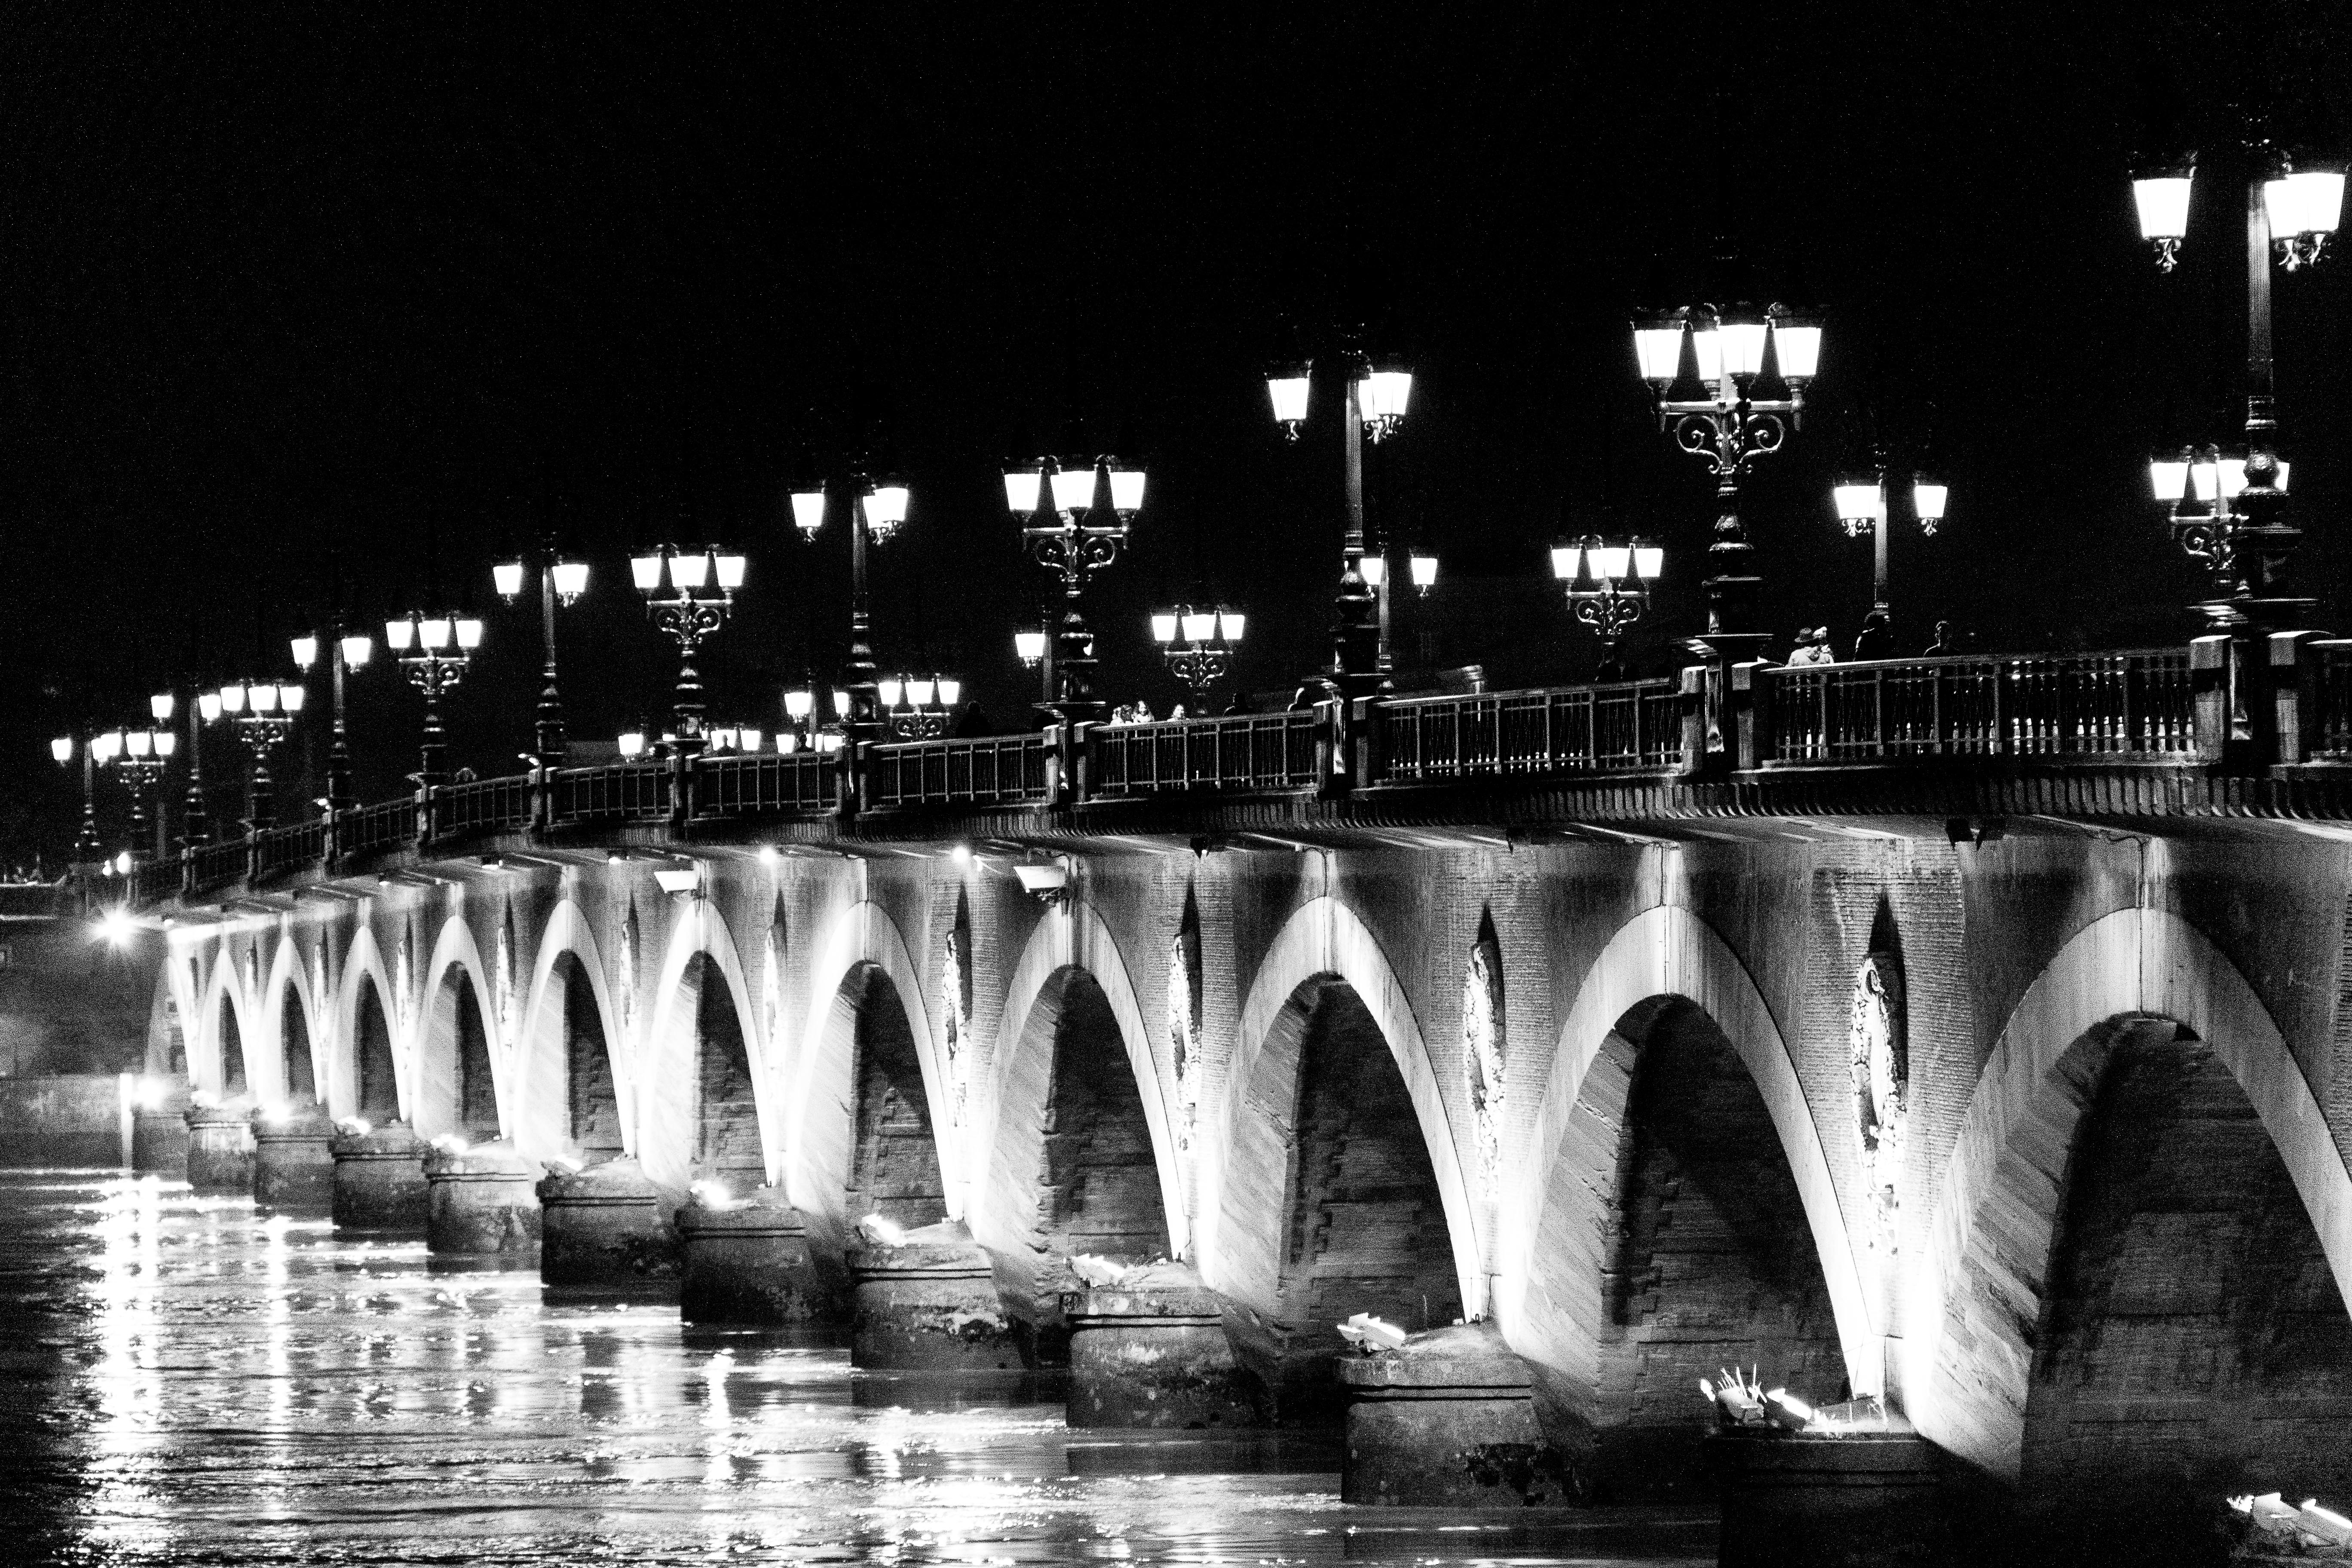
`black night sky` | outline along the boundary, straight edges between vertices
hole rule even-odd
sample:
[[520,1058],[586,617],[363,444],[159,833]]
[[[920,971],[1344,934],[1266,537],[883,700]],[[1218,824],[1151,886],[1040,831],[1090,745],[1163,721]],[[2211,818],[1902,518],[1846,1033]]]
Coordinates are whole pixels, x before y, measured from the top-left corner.
[[[751,554],[749,587],[705,666],[715,717],[775,723],[779,688],[836,667],[847,626],[847,542],[838,522],[810,547],[788,526],[785,479],[868,416],[914,489],[913,515],[874,575],[881,664],[960,672],[1000,725],[1021,721],[1034,686],[1009,647],[1045,590],[1001,502],[1000,459],[1017,451],[1118,449],[1151,474],[1134,548],[1091,598],[1109,700],[1181,698],[1146,639],[1144,611],[1176,596],[1223,596],[1254,614],[1241,684],[1273,693],[1326,660],[1341,507],[1330,405],[1293,448],[1269,420],[1261,374],[1296,323],[1363,320],[1418,373],[1410,420],[1368,464],[1374,526],[1441,553],[1439,594],[1398,611],[1402,644],[1515,686],[1587,679],[1596,649],[1562,609],[1543,552],[1563,533],[1641,531],[1666,543],[1672,586],[1636,644],[1653,668],[1697,624],[1711,482],[1653,428],[1625,325],[1632,306],[1711,297],[1717,233],[1743,258],[1748,294],[1819,303],[1830,331],[1804,433],[1756,474],[1747,508],[1778,630],[1826,623],[1849,645],[1869,595],[1869,550],[1835,525],[1827,485],[1880,438],[1928,447],[1954,490],[1944,534],[1896,538],[1894,600],[1907,650],[1948,615],[1996,650],[2144,646],[2188,637],[2200,579],[2166,540],[2142,467],[2152,445],[2236,430],[2244,291],[2233,129],[2251,102],[2280,141],[2315,154],[2352,154],[2352,21],[2325,0],[2188,10],[1963,5],[1800,13],[1601,4],[1218,8],[682,7],[636,21],[485,6],[449,25],[397,7],[277,12],[21,6],[1,26],[0,552],[9,585],[0,706],[18,787],[0,813],[0,860],[59,859],[79,807],[46,742],[83,721],[129,722],[159,686],[285,667],[285,637],[322,613],[336,555],[364,621],[411,607],[435,581],[488,617],[487,648],[450,705],[455,763],[505,773],[530,737],[537,617],[496,604],[489,563],[548,514],[595,568],[590,596],[562,623],[572,734],[589,740],[664,708],[673,659],[628,587],[626,551],[650,537],[717,538]],[[2352,258],[2275,279],[2284,439],[2319,625],[2348,632],[2343,534],[2352,475],[2336,392],[2352,353]],[[2169,139],[2206,153],[2181,269],[2160,277],[2137,234],[2126,176],[2134,149]],[[362,797],[383,799],[413,762],[418,698],[381,661],[352,689]],[[214,753],[215,815],[235,816],[226,746]]]

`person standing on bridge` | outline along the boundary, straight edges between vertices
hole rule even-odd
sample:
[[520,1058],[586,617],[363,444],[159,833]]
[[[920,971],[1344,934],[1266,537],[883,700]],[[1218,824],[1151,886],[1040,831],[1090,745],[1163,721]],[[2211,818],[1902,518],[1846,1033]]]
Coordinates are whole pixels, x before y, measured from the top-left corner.
[[1824,627],[1802,629],[1796,635],[1795,644],[1788,662],[1792,666],[1807,666],[1836,662],[1830,644],[1828,627]]
[[1887,659],[1896,657],[1890,613],[1874,607],[1866,616],[1853,648],[1853,658],[1858,661]]

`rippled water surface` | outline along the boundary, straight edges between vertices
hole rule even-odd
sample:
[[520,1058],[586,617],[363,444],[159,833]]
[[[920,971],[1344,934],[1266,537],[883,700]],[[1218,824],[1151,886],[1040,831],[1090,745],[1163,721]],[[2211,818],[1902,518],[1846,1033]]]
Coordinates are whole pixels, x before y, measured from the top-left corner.
[[430,1266],[421,1245],[339,1239],[327,1225],[257,1216],[247,1203],[194,1199],[184,1184],[67,1172],[0,1172],[0,1550],[10,1561],[76,1563],[1711,1563],[1713,1521],[1701,1513],[1599,1510],[1529,1520],[1344,1508],[1338,1500],[1337,1448],[1316,1438],[1072,1431],[1035,1388],[1003,1380],[969,1387],[852,1371],[844,1353],[764,1336],[682,1330],[674,1309],[543,1303],[535,1272],[451,1272]]

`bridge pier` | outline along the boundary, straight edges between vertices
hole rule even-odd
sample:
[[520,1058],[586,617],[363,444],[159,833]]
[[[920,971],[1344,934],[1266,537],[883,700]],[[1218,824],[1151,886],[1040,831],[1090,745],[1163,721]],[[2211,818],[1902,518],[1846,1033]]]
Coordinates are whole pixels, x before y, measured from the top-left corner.
[[1718,1433],[1705,1439],[1706,1463],[1720,1496],[1722,1520],[1718,1560],[1721,1568],[1804,1568],[1830,1563],[1869,1568],[1932,1561],[1945,1527],[1935,1446],[1911,1433],[1849,1433],[1834,1438]]
[[189,1103],[187,1088],[177,1084],[157,1103],[142,1103],[134,1109],[131,1163],[133,1171],[183,1180],[187,1174],[191,1136],[187,1115]]
[[669,1200],[646,1176],[636,1159],[623,1157],[541,1180],[535,1188],[541,1213],[541,1275],[545,1286],[564,1289],[638,1296],[668,1296],[677,1289],[680,1261],[677,1232],[668,1218]]
[[1456,1324],[1411,1336],[1399,1351],[1372,1356],[1343,1355],[1338,1370],[1348,1399],[1341,1497],[1349,1503],[1464,1508],[1510,1508],[1576,1502],[1580,1487],[1562,1457],[1546,1443],[1534,1412],[1530,1374],[1524,1362],[1506,1347],[1495,1324]]
[[256,1203],[267,1211],[324,1216],[332,1213],[335,1163],[331,1149],[335,1129],[316,1104],[289,1109],[277,1117],[257,1108],[250,1120],[254,1145],[252,1185]]
[[424,1172],[427,1185],[426,1240],[429,1252],[445,1256],[535,1258],[541,1247],[541,1214],[535,1188],[541,1170],[501,1139],[454,1152],[434,1147],[425,1153]]
[[854,1289],[850,1357],[854,1366],[880,1369],[946,1372],[1017,1370],[1024,1366],[1017,1329],[1003,1310],[990,1259],[961,1223],[949,1221],[911,1232],[897,1246],[866,1240],[851,1247],[846,1258]]
[[681,1314],[688,1322],[780,1325],[805,1323],[835,1317],[835,1304],[816,1279],[803,1218],[779,1188],[764,1185],[719,1207],[694,1197],[677,1215],[683,1252]]
[[337,1227],[360,1231],[421,1233],[427,1226],[428,1192],[422,1163],[425,1146],[407,1123],[396,1121],[362,1131],[348,1128],[339,1131],[329,1144],[333,1162],[331,1211]]
[[1072,1426],[1159,1427],[1254,1426],[1265,1423],[1265,1394],[1256,1378],[1241,1368],[1223,1328],[1222,1300],[1183,1265],[1160,1265],[1138,1271],[1133,1280],[1066,1293],[1061,1302],[1070,1331],[1066,1420]]
[[247,1112],[215,1105],[192,1105],[184,1114],[188,1131],[187,1177],[194,1191],[202,1195],[248,1196],[253,1189],[255,1147]]

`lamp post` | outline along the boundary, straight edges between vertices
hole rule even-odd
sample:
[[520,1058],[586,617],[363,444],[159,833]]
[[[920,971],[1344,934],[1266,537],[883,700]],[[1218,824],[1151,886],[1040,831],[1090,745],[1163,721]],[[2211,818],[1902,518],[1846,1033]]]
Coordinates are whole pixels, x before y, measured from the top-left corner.
[[1653,585],[1663,573],[1664,550],[1638,537],[1623,544],[1612,544],[1592,534],[1551,550],[1553,576],[1562,584],[1570,607],[1578,621],[1592,628],[1602,640],[1601,680],[1624,679],[1617,650],[1624,632],[1648,611]]
[[[562,706],[558,679],[555,612],[559,602],[568,608],[583,594],[590,572],[586,563],[564,559],[551,532],[541,535],[537,552],[544,666],[542,689],[536,710],[535,757],[541,770],[562,766],[566,749]],[[502,600],[511,605],[522,591],[526,570],[526,559],[520,556],[493,567],[494,584]]]
[[[1365,582],[1376,592],[1379,632],[1377,664],[1384,674],[1392,668],[1391,640],[1391,586],[1392,580],[1384,545],[1381,551],[1365,554],[1360,567]],[[1418,597],[1425,599],[1436,580],[1439,563],[1435,555],[1415,549],[1408,555],[1409,573]]]
[[386,644],[410,682],[424,695],[425,710],[417,784],[427,790],[447,783],[446,743],[439,710],[442,695],[460,683],[483,637],[482,621],[448,611],[436,616],[414,610],[406,616],[385,621]]
[[[1889,573],[1890,489],[1886,463],[1882,456],[1872,476],[1843,480],[1833,486],[1833,504],[1849,537],[1858,537],[1867,529],[1874,533],[1873,610],[1890,616]],[[1942,521],[1948,500],[1948,487],[1915,472],[1910,491],[1913,512],[1924,536],[1934,536]]]
[[[80,826],[74,842],[74,857],[77,866],[94,863],[100,857],[100,846],[95,821],[95,759],[90,737],[86,729],[79,748],[82,764],[82,815]],[[69,736],[52,740],[51,750],[53,759],[61,766],[70,765],[77,753],[77,742]]]
[[886,542],[907,520],[911,492],[906,484],[890,477],[876,481],[859,470],[836,485],[820,479],[794,490],[792,496],[794,521],[805,540],[813,542],[824,525],[830,490],[844,489],[849,510],[852,584],[851,635],[843,688],[849,699],[846,710],[838,714],[854,739],[869,739],[882,731],[877,702],[876,667],[871,641],[871,616],[867,563],[870,546]]
[[113,768],[122,779],[131,801],[130,840],[133,860],[145,860],[163,852],[161,804],[160,800],[153,844],[150,845],[145,804],[147,792],[161,780],[168,761],[176,750],[177,735],[169,729],[133,728],[100,735],[99,763]]
[[218,710],[247,749],[251,759],[248,785],[247,832],[257,833],[275,825],[276,811],[268,763],[269,753],[285,741],[304,704],[305,689],[299,684],[247,681],[225,684],[218,691]]
[[1179,604],[1173,610],[1154,612],[1150,617],[1152,635],[1170,669],[1193,692],[1196,702],[1203,700],[1210,687],[1225,677],[1245,633],[1245,615],[1219,605],[1213,610],[1196,611],[1190,604]]
[[720,552],[716,546],[680,548],[665,545],[632,559],[633,579],[645,600],[648,617],[679,645],[679,671],[673,693],[674,755],[684,759],[700,752],[706,747],[704,692],[694,661],[699,645],[728,623],[734,594],[743,584],[746,563],[743,555]]
[[877,694],[885,725],[891,737],[897,740],[928,740],[943,735],[961,697],[961,681],[955,678],[940,676],[920,678],[903,675],[877,682]]
[[[1146,473],[1110,456],[1057,462],[1050,458],[1007,469],[1003,476],[1008,509],[1022,524],[1028,551],[1039,564],[1061,574],[1065,606],[1053,642],[1053,678],[1048,705],[1064,723],[1101,721],[1107,706],[1095,693],[1094,637],[1084,617],[1082,597],[1088,576],[1114,563],[1144,500]],[[1108,511],[1100,500],[1108,492]]]
[[[1362,570],[1365,556],[1362,447],[1367,437],[1376,444],[1396,430],[1405,415],[1412,384],[1412,373],[1393,364],[1376,364],[1352,345],[1340,355],[1346,381],[1346,412],[1341,421],[1345,507],[1341,575],[1337,595],[1331,679],[1349,698],[1370,694],[1381,685],[1382,640],[1374,590]],[[1278,367],[1265,377],[1274,416],[1292,441],[1297,440],[1308,410],[1312,383],[1312,360]]]
[[[368,635],[346,633],[338,621],[328,641],[331,664],[331,740],[327,770],[327,808],[331,816],[359,805],[352,785],[352,765],[348,743],[345,701],[345,671],[364,668],[373,658],[373,640]],[[317,635],[308,634],[291,639],[291,654],[297,668],[307,675],[319,660],[321,644]]]
[[1707,630],[1692,650],[1727,664],[1756,658],[1770,634],[1755,626],[1760,583],[1738,511],[1739,480],[1758,458],[1778,450],[1801,424],[1804,388],[1815,373],[1823,334],[1818,322],[1782,304],[1759,313],[1747,307],[1694,306],[1637,319],[1633,331],[1640,373],[1651,385],[1657,421],[1681,449],[1703,459],[1717,480],[1717,513],[1708,555],[1714,572],[1705,584],[1708,605]]

